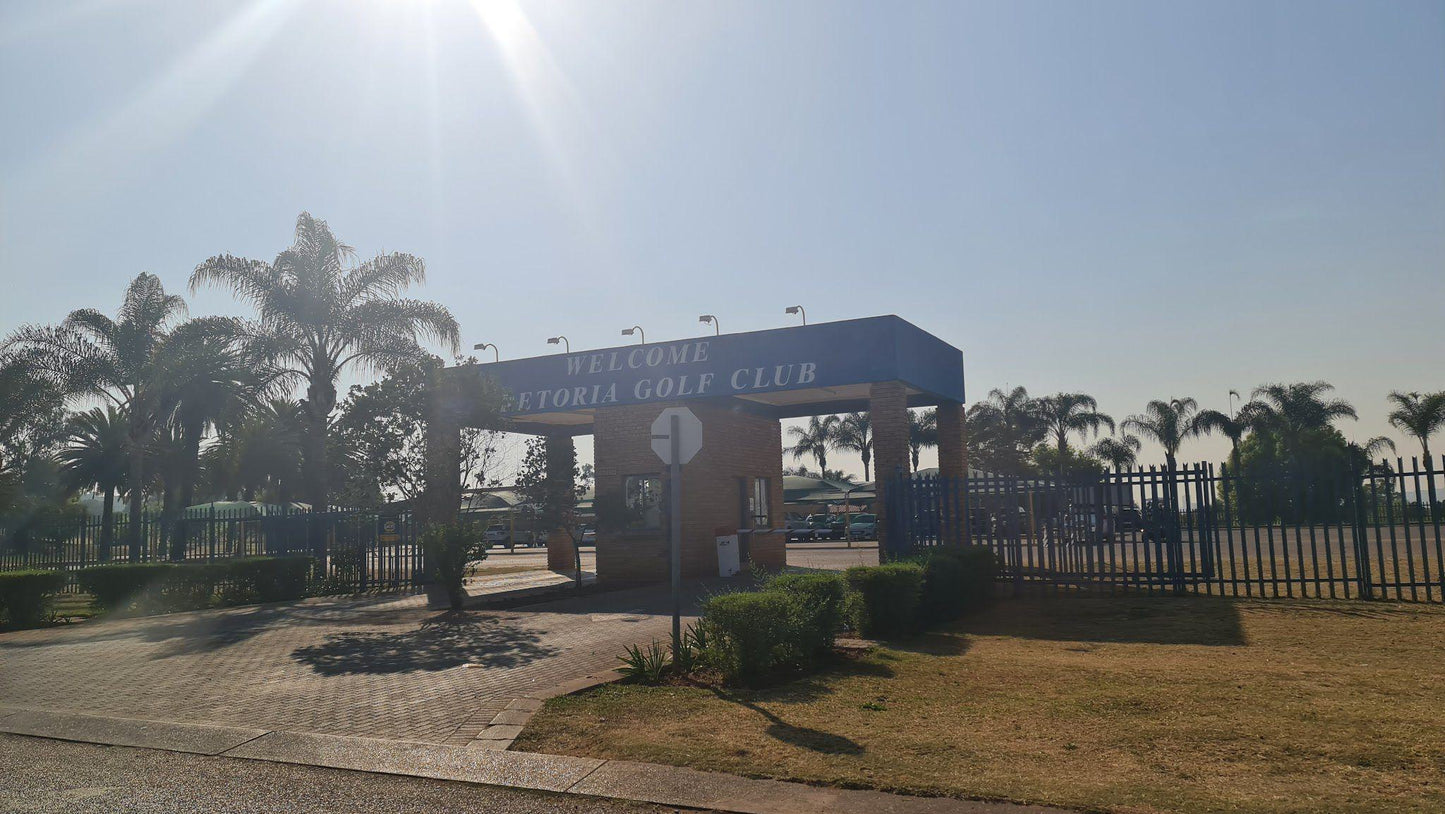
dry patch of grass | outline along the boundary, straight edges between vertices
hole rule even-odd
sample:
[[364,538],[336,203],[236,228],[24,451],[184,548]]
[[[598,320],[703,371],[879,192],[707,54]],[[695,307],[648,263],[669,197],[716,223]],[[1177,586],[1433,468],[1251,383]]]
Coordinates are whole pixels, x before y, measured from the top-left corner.
[[583,695],[552,700],[531,722],[514,749],[660,762],[755,776],[1123,812],[1175,810],[1262,812],[1343,811],[1445,811],[1445,608],[1364,603],[1235,601],[1206,598],[1066,598],[1006,601],[950,630],[843,662],[820,674],[765,690],[745,691],[706,686],[607,686]]

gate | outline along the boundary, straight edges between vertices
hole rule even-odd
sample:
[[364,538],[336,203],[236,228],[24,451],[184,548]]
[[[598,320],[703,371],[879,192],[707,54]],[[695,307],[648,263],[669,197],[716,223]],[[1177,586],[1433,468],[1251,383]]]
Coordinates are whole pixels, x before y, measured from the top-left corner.
[[1445,476],[1431,463],[1399,460],[1358,469],[1242,476],[1209,464],[1143,468],[1071,478],[1034,478],[989,474],[960,479],[931,475],[893,477],[886,491],[886,558],[902,558],[936,545],[967,542],[992,548],[1001,564],[1000,576],[1021,589],[1032,584],[1057,590],[1095,589],[1244,596],[1398,599],[1445,602],[1445,547],[1442,543],[1438,480]]

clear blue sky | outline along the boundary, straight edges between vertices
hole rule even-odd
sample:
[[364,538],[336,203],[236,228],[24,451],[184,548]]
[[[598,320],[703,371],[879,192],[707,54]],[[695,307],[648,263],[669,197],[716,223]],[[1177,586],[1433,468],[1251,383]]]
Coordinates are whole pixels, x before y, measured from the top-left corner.
[[[1384,432],[1384,392],[1445,386],[1445,3],[1284,2],[586,3],[467,0],[261,0],[185,3],[150,0],[8,0],[0,19],[0,332],[90,305],[113,311],[127,280],[146,269],[181,291],[194,264],[219,251],[269,258],[287,244],[296,213],[311,210],[363,253],[403,249],[427,258],[430,279],[419,295],[446,303],[462,322],[466,342],[495,341],[510,358],[547,351],[543,338],[564,331],[575,348],[615,344],[619,328],[641,322],[651,340],[696,335],[698,313],[719,314],[724,332],[787,324],[783,306],[803,302],[814,322],[894,312],[964,349],[971,399],[1008,382],[1038,393],[1084,389],[1119,419],[1153,398],[1192,395],[1210,407],[1265,380],[1329,379],[1361,409],[1358,438]],[[238,311],[226,294],[196,296],[193,311]],[[1222,455],[1218,441],[1191,453]]]

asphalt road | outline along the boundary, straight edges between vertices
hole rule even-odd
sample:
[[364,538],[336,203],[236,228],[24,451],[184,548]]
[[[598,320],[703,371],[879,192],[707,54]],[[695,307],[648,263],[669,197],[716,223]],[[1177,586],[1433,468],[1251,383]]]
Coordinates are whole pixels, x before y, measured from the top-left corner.
[[554,795],[451,782],[149,750],[74,743],[0,734],[0,812],[33,812],[63,814],[159,813],[238,814],[335,812],[349,814],[416,812],[467,812],[471,814],[592,814],[653,814],[676,809],[581,797]]

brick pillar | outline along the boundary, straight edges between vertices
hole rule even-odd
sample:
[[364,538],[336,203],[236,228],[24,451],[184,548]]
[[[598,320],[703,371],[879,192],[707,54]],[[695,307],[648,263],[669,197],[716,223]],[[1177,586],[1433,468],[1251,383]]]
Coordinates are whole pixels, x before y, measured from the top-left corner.
[[460,439],[461,423],[456,394],[448,381],[438,375],[429,383],[426,396],[427,421],[425,431],[425,485],[418,508],[418,518],[422,526],[455,521],[461,505],[461,487],[460,478],[461,460]]
[[960,402],[947,401],[937,406],[938,454],[940,474],[949,481],[950,491],[945,499],[951,501],[948,513],[951,528],[945,530],[946,537],[954,544],[966,544],[968,540],[968,524],[966,520],[965,495],[965,482],[967,475],[967,459],[964,408]]
[[[547,435],[545,439],[545,445],[548,491],[560,500],[575,498],[575,484],[576,456],[574,438],[564,435]],[[572,534],[577,533],[577,529],[547,529],[548,569],[558,571],[573,571],[576,567],[576,552]]]
[[876,498],[875,507],[877,518],[880,559],[885,559],[888,550],[887,513],[887,486],[897,473],[909,473],[910,449],[908,444],[909,426],[906,389],[900,381],[873,383],[870,387],[869,411],[873,437],[873,449]]

